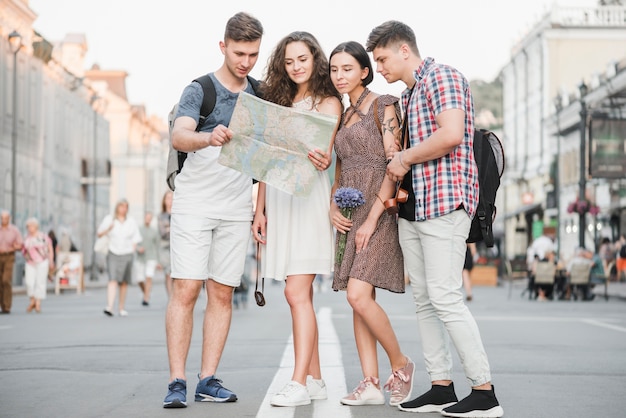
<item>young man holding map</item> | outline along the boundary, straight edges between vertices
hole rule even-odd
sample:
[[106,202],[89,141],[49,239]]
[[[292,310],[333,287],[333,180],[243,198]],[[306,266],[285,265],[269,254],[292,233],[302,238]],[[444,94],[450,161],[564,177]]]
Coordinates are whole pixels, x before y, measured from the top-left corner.
[[188,153],[183,170],[176,176],[170,227],[171,269],[173,284],[166,315],[166,335],[170,373],[170,383],[163,404],[164,408],[179,408],[187,406],[185,366],[192,335],[194,306],[205,282],[208,296],[203,327],[202,361],[194,401],[205,402],[233,402],[237,400],[236,394],[224,387],[215,375],[229,331],[232,314],[232,301],[233,289],[239,286],[243,272],[249,241],[252,216],[252,180],[250,176],[217,163],[221,147],[232,138],[233,132],[227,128],[240,91],[255,94],[247,79],[258,58],[263,28],[257,19],[245,13],[236,13],[227,23],[224,38],[219,44],[224,60],[222,66],[210,75],[216,89],[216,106],[200,129],[196,132],[203,96],[202,87],[194,81],[185,88],[181,96],[172,133],[173,148]]

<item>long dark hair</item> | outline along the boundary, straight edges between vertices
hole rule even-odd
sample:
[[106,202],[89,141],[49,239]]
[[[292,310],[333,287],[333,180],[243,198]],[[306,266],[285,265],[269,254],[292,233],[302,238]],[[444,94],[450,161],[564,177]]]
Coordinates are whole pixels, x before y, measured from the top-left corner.
[[[333,50],[329,56],[329,62],[331,61],[333,56],[338,53],[344,52],[350,55],[356,59],[362,69],[369,69],[367,77],[361,81],[362,86],[367,86],[373,81],[374,73],[370,58],[365,49],[360,43],[353,41],[348,41],[340,44]],[[329,71],[330,73],[330,66]]]
[[302,31],[295,31],[286,36],[278,43],[269,59],[265,72],[265,77],[261,86],[261,92],[264,99],[277,104],[291,107],[297,91],[297,85],[290,79],[285,67],[285,51],[288,44],[295,42],[302,42],[307,45],[313,57],[313,70],[308,85],[309,93],[316,99],[331,97],[336,97],[341,103],[341,96],[334,87],[328,73],[328,61],[318,41],[312,34]]

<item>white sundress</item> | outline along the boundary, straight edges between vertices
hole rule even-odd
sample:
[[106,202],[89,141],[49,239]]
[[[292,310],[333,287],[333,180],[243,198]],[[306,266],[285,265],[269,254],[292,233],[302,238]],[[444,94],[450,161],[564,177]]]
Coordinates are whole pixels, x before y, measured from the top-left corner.
[[[267,223],[266,232],[266,243],[261,250],[262,270],[263,277],[278,280],[285,280],[287,276],[299,274],[318,274],[327,275],[332,272],[334,261],[334,237],[333,228],[329,217],[331,185],[328,170],[317,172],[317,181],[308,197],[296,197],[266,184],[266,192],[265,211]],[[311,110],[311,97],[293,104],[294,108]]]

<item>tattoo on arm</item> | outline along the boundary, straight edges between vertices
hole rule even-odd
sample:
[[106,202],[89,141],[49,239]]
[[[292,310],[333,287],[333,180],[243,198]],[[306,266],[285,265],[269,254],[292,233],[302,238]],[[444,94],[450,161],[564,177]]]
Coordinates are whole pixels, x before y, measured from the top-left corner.
[[387,131],[393,134],[394,134],[394,131],[399,127],[394,124],[395,118],[389,118],[388,120],[384,121],[383,126],[383,137]]
[[[400,151],[400,146],[399,135],[400,131],[399,127],[395,118],[390,118],[385,120],[383,126],[383,140],[386,145],[386,153],[388,158],[396,151]],[[393,142],[389,142],[385,138],[388,136],[384,135],[388,132],[393,136]]]

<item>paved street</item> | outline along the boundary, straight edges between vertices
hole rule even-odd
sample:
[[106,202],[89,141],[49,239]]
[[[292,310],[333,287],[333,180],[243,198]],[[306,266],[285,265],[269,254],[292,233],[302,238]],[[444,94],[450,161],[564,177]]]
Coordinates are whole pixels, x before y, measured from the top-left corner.
[[[311,406],[295,408],[275,408],[268,405],[269,397],[289,379],[291,371],[290,316],[280,285],[266,284],[267,306],[260,308],[250,303],[247,309],[235,310],[231,332],[218,374],[226,386],[238,393],[239,401],[231,404],[194,403],[193,398],[199,365],[200,328],[203,316],[202,302],[196,307],[195,329],[187,370],[189,407],[183,410],[163,410],[161,403],[166,391],[168,372],[164,333],[165,292],[162,282],[156,283],[151,307],[141,307],[138,287],[134,286],[129,289],[128,317],[107,317],[102,313],[105,303],[104,282],[95,287],[92,281],[84,295],[66,292],[58,296],[50,293],[43,304],[41,314],[26,314],[27,296],[20,294],[15,295],[12,315],[0,315],[0,371],[4,385],[0,395],[0,417],[202,417],[313,418],[360,417],[408,417],[412,415],[387,406],[347,407],[339,405],[339,398],[356,385],[361,376],[352,333],[351,314],[343,293],[321,292],[316,293],[323,372],[329,391],[329,400],[313,402]],[[508,287],[475,287],[475,299],[470,306],[478,322],[489,357],[496,391],[507,417],[622,417],[626,408],[626,300],[613,297],[608,302],[600,297],[591,302],[539,302],[520,297],[522,283],[512,288],[512,297],[508,299]],[[378,298],[389,314],[403,348],[416,362],[414,396],[430,387],[423,364],[410,294],[398,295],[379,291]],[[456,357],[455,380],[458,397],[463,397],[470,391]],[[381,380],[385,381],[389,373],[386,357],[380,352]]]

